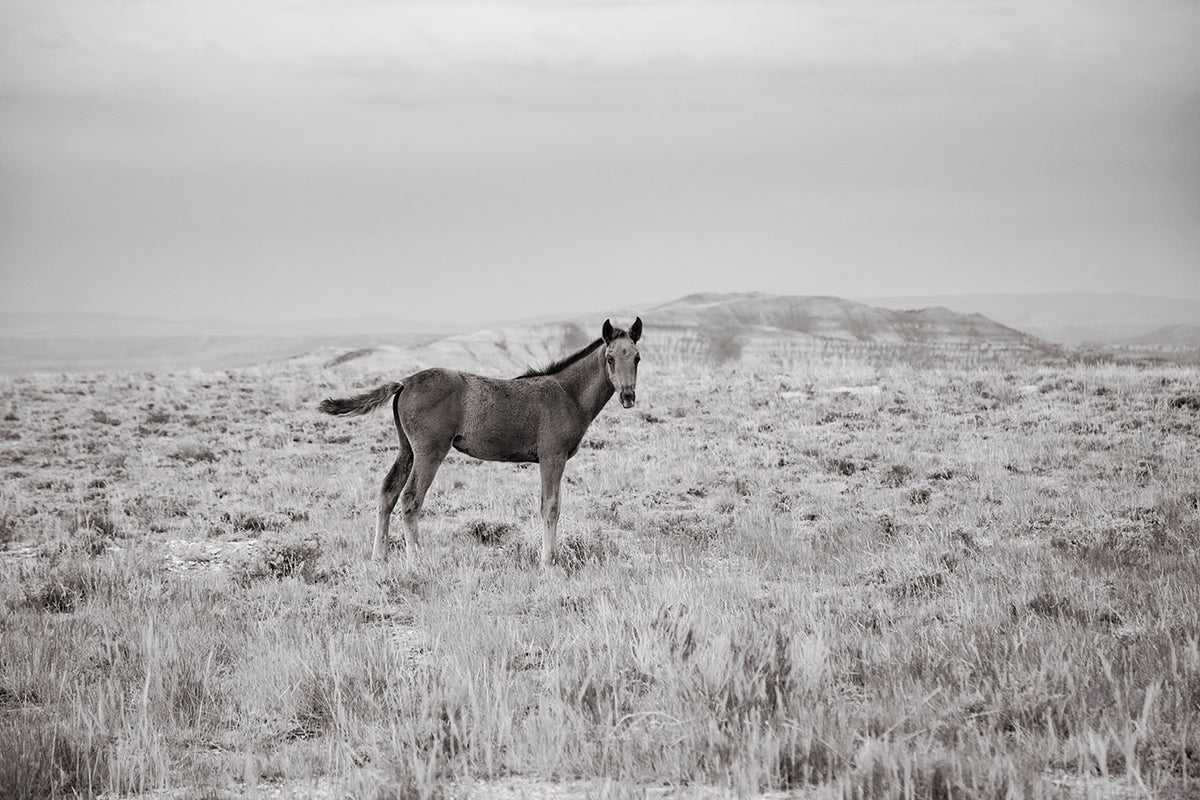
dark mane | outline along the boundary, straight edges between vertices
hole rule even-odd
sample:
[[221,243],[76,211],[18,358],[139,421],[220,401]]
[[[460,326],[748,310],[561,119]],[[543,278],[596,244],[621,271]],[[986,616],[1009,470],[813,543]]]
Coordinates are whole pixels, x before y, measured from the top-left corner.
[[[599,338],[575,353],[557,360],[542,369],[530,368],[517,379],[546,376],[555,374],[561,371],[591,354],[604,344],[603,338]],[[612,338],[618,338],[629,335],[624,330],[614,330]]]

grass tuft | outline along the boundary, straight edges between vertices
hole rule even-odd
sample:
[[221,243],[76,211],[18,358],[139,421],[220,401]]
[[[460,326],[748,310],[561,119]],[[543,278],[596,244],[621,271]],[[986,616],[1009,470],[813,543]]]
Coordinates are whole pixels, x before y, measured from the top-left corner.
[[97,509],[89,508],[76,515],[74,522],[74,532],[91,532],[108,539],[120,538],[122,534],[117,524],[114,520],[111,511],[107,509]]
[[15,541],[18,539],[21,523],[21,517],[15,513],[4,511],[0,513],[0,545],[5,545]]
[[939,572],[934,572],[915,576],[899,584],[889,587],[889,595],[898,600],[904,600],[931,596],[944,591],[946,582],[946,574]]
[[94,585],[93,575],[81,567],[73,564],[56,570],[50,575],[27,596],[27,603],[33,608],[57,614],[64,614],[73,612],[80,608],[91,593]]
[[907,483],[913,473],[912,468],[904,464],[893,464],[884,474],[881,480],[882,485],[894,488],[900,487]]
[[242,564],[239,573],[239,579],[244,585],[259,579],[270,579],[279,580],[297,576],[311,581],[316,575],[316,565],[322,551],[319,538],[307,538],[298,540],[260,542],[260,546],[256,557]]
[[1170,407],[1177,409],[1184,409],[1192,411],[1200,411],[1200,394],[1189,394],[1182,395],[1172,398],[1169,402]]
[[499,522],[480,519],[474,519],[466,523],[463,527],[467,536],[485,546],[496,546],[504,543],[518,527],[506,522]]
[[590,564],[602,565],[618,557],[621,552],[615,540],[598,533],[590,535],[570,534],[560,538],[559,547],[559,563],[568,573],[572,573]]
[[74,734],[64,727],[39,725],[18,715],[14,716],[5,715],[0,718],[0,750],[4,755],[0,762],[0,796],[14,800],[39,800],[43,798],[94,797],[109,783],[109,758],[101,742],[88,740],[86,736]]
[[117,426],[121,425],[121,420],[109,414],[106,411],[102,410],[93,410],[91,415],[93,421],[99,424],[111,426]]
[[839,457],[832,457],[826,459],[823,464],[824,468],[828,471],[843,476],[852,476],[860,469],[859,465],[851,459]]
[[218,461],[218,456],[211,448],[197,444],[188,443],[177,446],[174,451],[169,454],[171,458],[185,463],[192,464],[204,462],[211,463]]
[[231,526],[234,531],[241,532],[260,533],[283,530],[288,524],[288,519],[279,515],[263,514],[245,510],[223,511],[220,519]]
[[783,744],[779,752],[776,782],[777,788],[785,790],[797,789],[831,783],[846,772],[850,764],[850,759],[821,740],[810,735],[806,740],[788,741]]

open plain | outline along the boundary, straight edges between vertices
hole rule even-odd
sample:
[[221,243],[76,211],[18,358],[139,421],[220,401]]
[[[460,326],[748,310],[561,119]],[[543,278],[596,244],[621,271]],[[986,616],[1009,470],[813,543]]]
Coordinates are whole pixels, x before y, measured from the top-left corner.
[[1029,361],[884,363],[832,356],[772,364],[656,362],[649,336],[634,409],[607,406],[565,471],[561,568],[545,574],[535,566],[540,532],[537,466],[483,463],[452,453],[426,500],[421,561],[367,562],[378,488],[396,449],[390,414],[340,421],[317,414],[318,402],[403,376],[372,371],[355,359],[287,362],[239,370],[0,377],[0,787],[4,797],[131,795],[151,791],[170,797],[313,795],[366,797],[755,795],[783,792],[802,797],[1188,797],[1200,792],[1200,375],[1194,367]]

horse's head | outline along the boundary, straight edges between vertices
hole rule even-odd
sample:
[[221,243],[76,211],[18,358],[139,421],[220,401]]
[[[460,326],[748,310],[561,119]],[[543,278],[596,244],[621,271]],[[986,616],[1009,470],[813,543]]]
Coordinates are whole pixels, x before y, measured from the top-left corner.
[[604,322],[602,334],[604,342],[606,375],[610,384],[618,395],[623,407],[629,408],[634,405],[636,398],[636,384],[638,363],[640,359],[637,346],[642,330],[642,322],[639,316],[628,331],[614,328],[609,319]]

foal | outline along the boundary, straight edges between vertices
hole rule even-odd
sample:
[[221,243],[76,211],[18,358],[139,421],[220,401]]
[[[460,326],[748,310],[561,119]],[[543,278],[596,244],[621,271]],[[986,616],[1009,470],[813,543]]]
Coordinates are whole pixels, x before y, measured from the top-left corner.
[[387,559],[390,516],[399,498],[404,519],[406,553],[411,559],[419,550],[418,519],[428,488],[451,447],[481,460],[539,463],[541,478],[541,513],[546,526],[540,555],[543,568],[555,561],[561,478],[566,461],[575,454],[588,427],[615,392],[626,409],[634,405],[642,321],[638,317],[628,331],[616,328],[606,319],[600,339],[541,370],[531,370],[515,379],[497,379],[440,368],[427,369],[355,397],[323,400],[320,410],[340,417],[366,414],[391,399],[401,452],[383,481],[372,558]]

